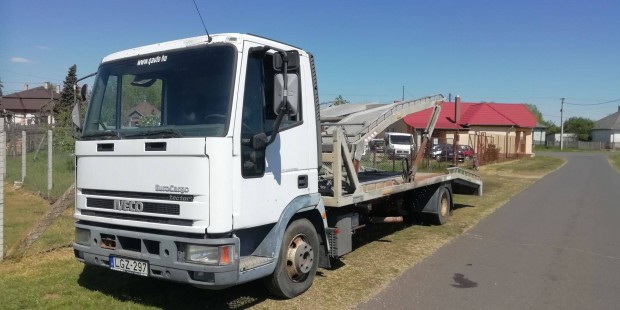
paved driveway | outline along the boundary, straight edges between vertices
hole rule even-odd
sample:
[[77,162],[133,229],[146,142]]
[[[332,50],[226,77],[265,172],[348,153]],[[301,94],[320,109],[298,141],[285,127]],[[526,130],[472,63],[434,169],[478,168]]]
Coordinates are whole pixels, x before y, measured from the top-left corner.
[[568,153],[560,155],[568,160],[567,164],[537,182],[473,228],[392,282],[390,286],[366,304],[359,305],[359,309],[387,308],[392,309],[620,309],[620,175],[608,163],[605,154]]

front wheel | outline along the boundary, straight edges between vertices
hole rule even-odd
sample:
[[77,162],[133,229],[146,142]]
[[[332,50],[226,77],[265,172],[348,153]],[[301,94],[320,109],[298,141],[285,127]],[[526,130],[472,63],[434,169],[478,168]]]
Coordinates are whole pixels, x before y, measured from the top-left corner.
[[270,277],[266,278],[265,283],[268,290],[275,295],[286,298],[292,298],[301,294],[310,288],[314,279],[318,267],[319,243],[318,237],[314,226],[306,219],[300,219],[291,223],[285,231],[278,261],[274,272]]

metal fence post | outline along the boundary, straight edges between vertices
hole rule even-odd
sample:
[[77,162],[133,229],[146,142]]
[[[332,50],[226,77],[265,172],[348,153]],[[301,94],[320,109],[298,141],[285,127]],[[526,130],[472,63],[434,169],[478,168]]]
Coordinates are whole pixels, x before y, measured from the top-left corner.
[[[1,159],[0,159],[3,163],[6,163],[7,151],[6,144],[6,140],[7,134],[4,128],[4,119],[2,119],[0,124],[2,124],[0,130],[0,155]],[[2,173],[3,177],[6,177],[6,164],[4,164],[1,170],[0,169],[0,173]]]
[[[0,173],[0,261],[2,261],[4,256],[4,251],[3,253],[4,245],[4,173]],[[0,172],[5,171],[6,147],[6,137],[4,129],[4,118],[0,117],[0,148],[2,151],[0,158]]]
[[22,184],[25,180],[26,174],[26,146],[27,148],[26,141],[26,131],[22,131],[22,144],[21,148],[22,162]]
[[48,195],[46,196],[50,197],[51,191],[53,186],[53,182],[52,173],[53,173],[52,162],[53,148],[52,144],[53,140],[52,135],[52,130],[48,130],[47,132],[48,144],[48,185],[47,189],[48,191]]

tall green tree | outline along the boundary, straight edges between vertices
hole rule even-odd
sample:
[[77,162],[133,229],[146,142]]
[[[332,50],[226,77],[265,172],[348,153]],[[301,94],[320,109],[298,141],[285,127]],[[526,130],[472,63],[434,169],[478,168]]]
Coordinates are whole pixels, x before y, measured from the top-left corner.
[[525,104],[528,109],[536,118],[537,122],[542,124],[543,123],[545,122],[542,114],[539,110],[536,105],[532,104]]
[[0,97],[4,96],[3,95],[3,86],[4,88],[2,81],[0,77]]
[[335,106],[336,105],[348,104],[350,102],[346,100],[341,96],[343,95],[339,95],[339,96],[335,98],[333,105]]
[[544,125],[546,129],[546,133],[549,134],[553,134],[560,133],[560,128],[554,123],[550,121],[544,120],[544,118],[542,114],[535,104],[526,104],[526,106],[531,113],[535,116],[537,123]]
[[564,132],[577,134],[580,141],[591,141],[591,131],[594,126],[595,121],[582,117],[571,117],[564,122]]
[[76,99],[76,92],[75,88],[77,81],[77,77],[76,72],[77,70],[76,65],[72,65],[69,69],[66,77],[64,81],[63,89],[61,93],[60,100],[54,107],[54,113],[56,121],[60,127],[71,127],[71,113],[72,107]]

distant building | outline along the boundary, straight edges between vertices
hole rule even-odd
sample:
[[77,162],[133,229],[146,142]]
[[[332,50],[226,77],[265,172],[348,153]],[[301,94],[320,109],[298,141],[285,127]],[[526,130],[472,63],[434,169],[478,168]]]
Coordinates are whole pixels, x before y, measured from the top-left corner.
[[10,94],[0,98],[0,109],[7,118],[8,123],[23,125],[42,124],[53,124],[54,120],[53,113],[54,103],[60,99],[60,94],[54,90],[46,82],[45,86],[41,86],[29,89],[27,85],[23,91]]
[[143,101],[132,109],[128,114],[130,121],[131,126],[134,127],[140,125],[140,121],[143,117],[148,116],[161,117],[161,111],[157,108],[148,102],[147,101]]
[[[578,137],[579,136],[575,133],[564,133],[563,135],[563,146],[566,147],[577,147]],[[546,136],[546,145],[549,146],[560,146],[561,140],[560,142],[560,137],[562,136],[559,132],[555,134],[550,134]]]
[[617,112],[612,114],[597,121],[591,131],[592,141],[606,143],[605,148],[616,148],[620,147],[620,105]]
[[547,132],[546,134],[547,127],[546,125],[539,123],[537,123],[535,128],[533,130],[533,145],[546,145],[546,138]]

